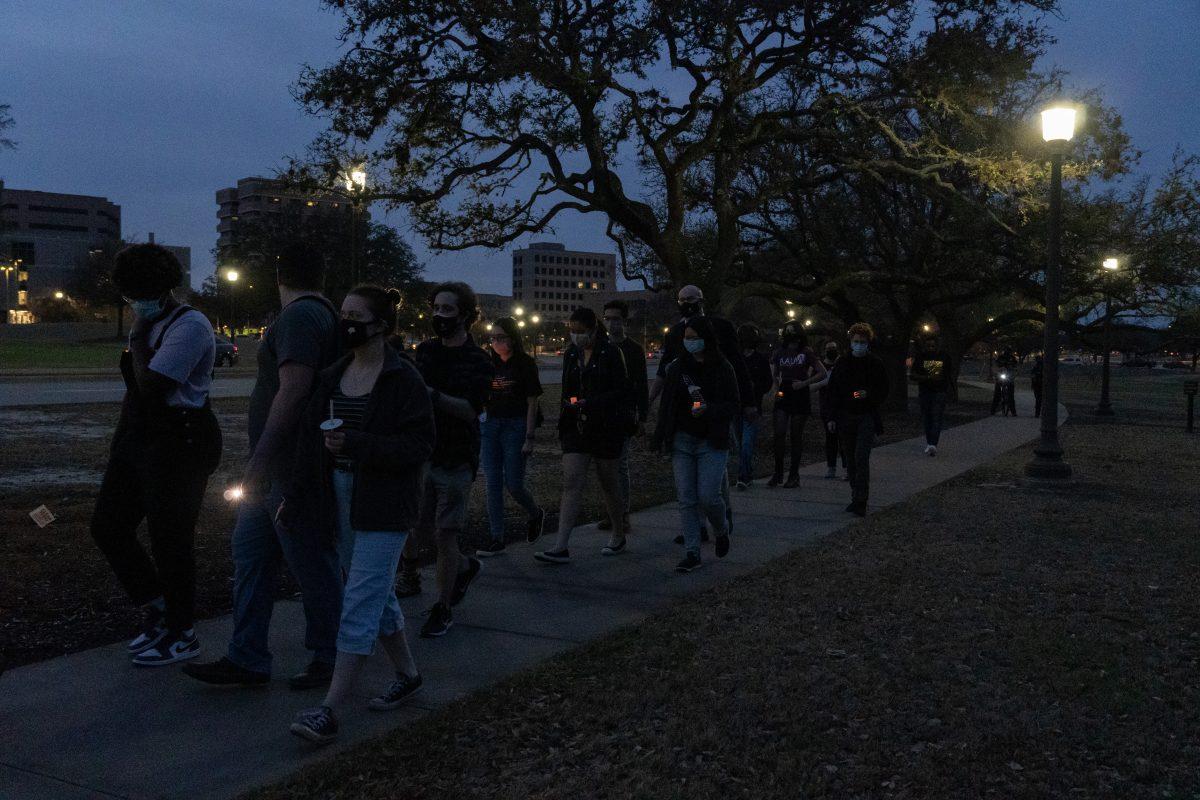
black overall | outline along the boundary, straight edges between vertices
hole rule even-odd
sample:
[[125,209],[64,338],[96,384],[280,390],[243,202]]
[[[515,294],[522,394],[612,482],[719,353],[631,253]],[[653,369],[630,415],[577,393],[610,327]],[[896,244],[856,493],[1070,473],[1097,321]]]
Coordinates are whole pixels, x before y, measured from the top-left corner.
[[[91,524],[91,534],[134,604],[141,606],[161,596],[165,602],[165,626],[175,634],[191,628],[194,620],[195,566],[193,546],[195,526],[208,479],[220,461],[222,446],[220,428],[207,402],[200,409],[169,407],[165,401],[149,401],[142,398],[135,378],[131,351],[122,353],[120,367],[127,389]],[[189,308],[185,305],[176,310],[154,342],[151,353],[158,351],[167,331]],[[151,554],[138,542],[137,527],[146,518]]]

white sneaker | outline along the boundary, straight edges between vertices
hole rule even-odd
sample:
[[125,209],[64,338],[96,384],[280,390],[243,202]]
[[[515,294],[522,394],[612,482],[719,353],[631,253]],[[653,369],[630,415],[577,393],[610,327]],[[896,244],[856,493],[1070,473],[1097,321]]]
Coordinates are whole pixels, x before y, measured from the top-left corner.
[[931,457],[936,456],[937,452],[937,447],[933,445],[929,445],[926,449],[925,453]]
[[132,659],[132,663],[137,666],[147,667],[162,666],[193,658],[200,654],[200,644],[192,628],[180,634],[169,634],[155,646],[135,655]]

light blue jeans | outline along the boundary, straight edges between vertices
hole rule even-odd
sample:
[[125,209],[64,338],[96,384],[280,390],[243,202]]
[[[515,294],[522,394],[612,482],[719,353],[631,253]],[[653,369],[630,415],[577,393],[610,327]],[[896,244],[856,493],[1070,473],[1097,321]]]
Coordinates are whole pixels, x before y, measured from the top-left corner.
[[753,463],[759,432],[763,423],[764,418],[761,414],[752,422],[747,422],[744,415],[739,414],[734,424],[738,436],[739,446],[738,481],[748,483],[752,482],[754,476]]
[[339,652],[367,656],[372,654],[378,638],[391,636],[404,629],[404,616],[393,590],[398,564],[408,533],[391,531],[357,531],[350,526],[350,504],[353,491],[354,475],[349,472],[335,470],[333,476],[340,544],[349,541],[351,549],[336,645]]
[[525,417],[499,418],[490,416],[481,425],[481,465],[485,475],[487,507],[490,535],[494,541],[504,541],[504,493],[505,489],[531,518],[539,511],[537,504],[525,483],[526,458],[522,452],[527,430]]
[[687,552],[700,556],[700,529],[705,518],[712,533],[717,537],[727,534],[726,502],[722,491],[729,451],[715,449],[705,440],[684,432],[677,432],[674,439],[673,466],[683,533]]

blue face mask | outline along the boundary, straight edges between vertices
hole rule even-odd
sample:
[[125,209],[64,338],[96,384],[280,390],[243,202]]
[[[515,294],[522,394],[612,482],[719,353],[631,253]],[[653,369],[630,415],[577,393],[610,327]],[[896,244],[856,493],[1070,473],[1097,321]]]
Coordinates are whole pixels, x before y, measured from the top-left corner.
[[851,342],[851,348],[852,354],[859,357],[864,356],[867,354],[869,348],[869,344],[865,342]]
[[697,354],[703,351],[705,347],[704,339],[684,339],[683,342],[685,349],[691,354]]
[[130,300],[128,301],[131,308],[137,316],[147,319],[151,319],[161,314],[163,307],[163,303],[161,299],[153,300]]

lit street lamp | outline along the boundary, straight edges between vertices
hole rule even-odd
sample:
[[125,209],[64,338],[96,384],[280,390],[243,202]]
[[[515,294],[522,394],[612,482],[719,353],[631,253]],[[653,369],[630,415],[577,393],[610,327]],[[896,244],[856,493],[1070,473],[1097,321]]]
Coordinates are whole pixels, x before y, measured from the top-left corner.
[[1105,272],[1103,276],[1105,293],[1105,307],[1103,327],[1103,345],[1101,397],[1095,412],[1099,416],[1114,416],[1110,401],[1110,364],[1111,342],[1111,307],[1112,297],[1110,277],[1114,275],[1120,268],[1119,260],[1113,256],[1103,259],[1102,267]]
[[0,266],[0,271],[3,271],[5,276],[5,301],[3,318],[0,322],[7,324],[11,307],[10,290],[10,274],[14,271],[18,269],[19,259],[18,261]]
[[351,199],[351,285],[355,287],[359,283],[360,261],[360,244],[362,221],[368,179],[365,164],[359,163],[351,166],[343,176],[344,186]]
[[1063,460],[1063,453],[1058,434],[1058,356],[1061,228],[1062,206],[1062,163],[1074,134],[1076,110],[1068,106],[1057,106],[1041,111],[1043,140],[1049,145],[1051,168],[1047,260],[1045,272],[1045,307],[1043,377],[1043,404],[1039,442],[1034,450],[1034,457],[1024,468],[1029,477],[1046,480],[1065,480],[1071,476],[1071,466]]
[[240,276],[239,272],[235,269],[227,269],[224,273],[224,277],[229,284],[230,306],[230,337],[232,341],[236,338],[235,306],[234,287]]

